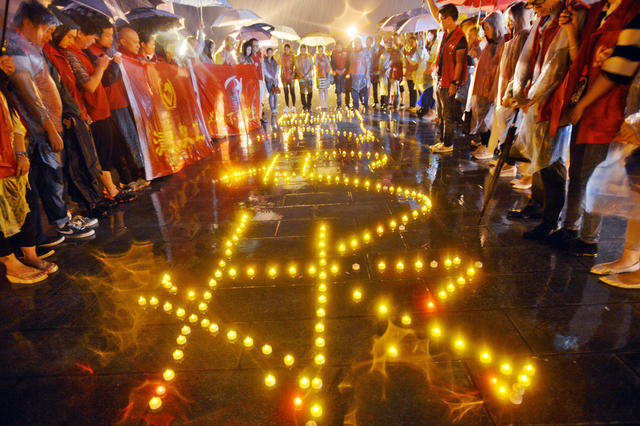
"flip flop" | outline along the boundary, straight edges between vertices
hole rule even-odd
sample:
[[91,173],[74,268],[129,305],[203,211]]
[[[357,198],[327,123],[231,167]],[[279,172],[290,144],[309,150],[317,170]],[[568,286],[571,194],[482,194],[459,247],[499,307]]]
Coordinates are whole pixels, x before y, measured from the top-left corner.
[[19,276],[17,275],[13,275],[7,274],[6,277],[9,282],[13,284],[32,284],[37,283],[43,281],[48,278],[48,275],[42,271],[37,271],[39,272],[24,274]]

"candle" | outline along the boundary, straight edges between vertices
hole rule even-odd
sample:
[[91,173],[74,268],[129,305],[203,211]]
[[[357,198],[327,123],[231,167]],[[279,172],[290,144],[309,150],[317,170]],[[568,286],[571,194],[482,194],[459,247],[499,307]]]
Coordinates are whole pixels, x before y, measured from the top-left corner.
[[182,350],[178,349],[177,349],[173,352],[172,356],[175,361],[180,361],[183,359],[184,355]]
[[325,357],[322,355],[324,354],[318,354],[314,357],[314,361],[316,365],[323,365],[325,362]]
[[188,325],[184,325],[181,330],[182,335],[186,336],[190,334],[191,333],[191,329]]
[[183,335],[179,335],[176,339],[176,341],[178,345],[182,345],[186,344],[187,340],[185,336]]
[[149,408],[153,411],[155,412],[160,410],[162,406],[162,399],[157,396],[153,396],[149,401]]
[[264,355],[270,355],[272,352],[272,348],[270,345],[266,344],[264,345],[263,345],[261,350]]
[[176,311],[176,316],[181,319],[184,318],[184,317],[186,313],[184,309],[182,308],[178,308]]
[[322,416],[323,412],[323,410],[321,406],[317,404],[314,404],[311,408],[310,412],[313,417],[318,418]]
[[157,395],[162,396],[166,394],[166,387],[162,385],[158,385],[155,391]]
[[201,323],[201,327],[205,328],[209,327],[210,323],[210,321],[209,320],[205,318],[206,319],[202,319],[200,325]]
[[165,304],[163,306],[163,310],[166,312],[170,312],[172,309],[172,304],[169,302],[165,302]]
[[356,289],[355,289],[352,294],[352,297],[355,302],[360,302],[362,299],[362,293],[360,290]]
[[145,306],[147,303],[146,297],[140,296],[138,300],[138,305],[141,306]]
[[149,304],[153,307],[155,307],[159,304],[159,300],[155,297],[151,297],[149,300]]
[[275,386],[276,382],[276,377],[271,374],[267,374],[269,375],[266,375],[264,380],[265,384],[268,388],[272,388]]
[[401,319],[402,324],[406,326],[411,325],[412,321],[411,317],[409,315],[405,314]]
[[188,319],[189,322],[193,324],[195,324],[198,320],[198,316],[194,314],[191,314]]
[[308,389],[310,385],[310,380],[306,377],[302,377],[299,381],[299,387],[302,389]]
[[325,342],[324,338],[321,337],[317,337],[315,341],[315,345],[318,347],[323,347],[325,346]]
[[237,338],[237,332],[234,330],[229,330],[227,333],[227,338],[230,342],[234,342]]
[[252,338],[253,337],[248,336],[243,340],[243,344],[245,348],[249,348],[253,347],[254,342]]
[[288,354],[284,356],[283,361],[286,366],[289,367],[293,366],[295,360],[293,356],[294,355]]
[[321,322],[319,322],[315,324],[315,330],[317,333],[321,333],[324,332],[325,328],[324,324]]
[[168,382],[171,382],[175,377],[175,373],[174,371],[170,369],[166,369],[163,373],[163,379]]

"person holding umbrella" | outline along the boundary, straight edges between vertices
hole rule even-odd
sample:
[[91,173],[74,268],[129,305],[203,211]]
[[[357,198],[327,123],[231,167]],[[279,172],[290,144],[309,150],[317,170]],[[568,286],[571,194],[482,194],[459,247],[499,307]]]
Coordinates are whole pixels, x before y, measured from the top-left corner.
[[251,55],[253,63],[256,67],[258,74],[258,78],[260,86],[260,104],[261,110],[260,114],[262,123],[265,124],[264,114],[264,110],[262,104],[267,93],[266,85],[264,81],[262,54],[260,49],[258,40],[255,38],[250,39],[252,48]]
[[269,98],[269,103],[272,115],[272,120],[275,119],[277,112],[277,99],[279,91],[277,78],[279,70],[278,64],[273,55],[273,49],[269,47],[266,51],[266,56],[263,61],[264,78]]
[[295,92],[295,58],[291,51],[291,47],[288,43],[284,45],[284,52],[281,57],[281,80],[283,87],[286,106],[284,110],[285,114],[289,113],[289,98],[291,98],[291,112],[295,113],[296,109],[295,105],[296,101]]
[[224,39],[224,43],[215,55],[215,63],[219,65],[236,65],[237,62],[234,55],[234,41],[232,37],[228,36]]
[[254,65],[254,63],[252,55],[252,43],[251,41],[247,41],[243,43],[241,53],[239,57],[238,58],[238,62],[239,64],[250,65]]
[[419,65],[420,57],[418,50],[416,35],[410,35],[408,38],[404,48],[405,74],[407,82],[407,86],[409,93],[409,107],[414,110],[417,100],[417,92],[415,87],[416,73]]
[[156,35],[146,31],[140,31],[138,32],[140,43],[140,47],[139,56],[144,60],[148,62],[157,62],[156,47]]
[[298,81],[301,99],[303,106],[303,110],[309,112],[311,111],[313,84],[312,76],[313,66],[313,61],[306,45],[301,45],[299,54],[296,58],[295,66],[297,79]]
[[349,65],[350,65],[349,73],[352,81],[352,87],[353,109],[355,110],[359,109],[359,104],[361,100],[364,108],[368,108],[368,90],[370,82],[370,67],[367,55],[363,48],[362,43],[360,38],[355,38],[353,42],[353,49],[350,55]]
[[370,78],[372,89],[372,93],[374,105],[374,108],[378,109],[379,103],[379,94],[380,76],[379,72],[380,68],[380,58],[383,52],[384,48],[381,43],[381,35],[376,33],[375,41],[370,48],[369,52],[371,61]]

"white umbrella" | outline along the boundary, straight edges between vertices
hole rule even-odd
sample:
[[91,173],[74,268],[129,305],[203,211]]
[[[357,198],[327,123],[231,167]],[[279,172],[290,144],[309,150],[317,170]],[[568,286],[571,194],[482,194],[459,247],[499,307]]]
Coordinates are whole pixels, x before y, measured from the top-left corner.
[[261,19],[259,15],[252,11],[247,9],[239,9],[237,10],[232,10],[224,12],[218,16],[212,25],[212,27],[237,26],[244,26],[249,25]]
[[288,26],[280,25],[275,27],[275,30],[271,31],[271,35],[278,38],[278,39],[290,41],[296,41],[300,40],[300,37],[293,28]]
[[437,29],[439,28],[438,22],[434,19],[432,15],[428,14],[421,15],[415,16],[407,20],[397,31],[402,34],[409,33],[414,33]]
[[335,43],[335,39],[329,35],[324,33],[311,33],[306,35],[306,36],[299,40],[299,44],[308,46],[313,47],[320,46],[324,46]]
[[232,7],[227,0],[167,0],[176,4],[186,5],[200,8],[205,7],[219,7],[232,8]]

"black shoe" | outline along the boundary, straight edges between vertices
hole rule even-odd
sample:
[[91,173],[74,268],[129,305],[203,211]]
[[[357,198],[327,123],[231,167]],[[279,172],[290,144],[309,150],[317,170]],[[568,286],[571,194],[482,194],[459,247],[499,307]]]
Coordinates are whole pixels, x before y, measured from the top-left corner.
[[[43,247],[37,246],[36,249],[36,255],[41,259],[45,259],[55,254],[55,250],[52,249],[47,247]],[[18,259],[22,261],[24,258],[24,256],[21,250],[17,250],[15,254]]]
[[42,240],[37,242],[37,246],[40,247],[53,247],[58,245],[65,241],[65,237],[61,235],[56,235],[54,236],[45,236]]
[[539,207],[530,204],[521,209],[514,209],[507,212],[507,218],[512,219],[521,219],[525,220],[534,219],[541,219],[542,217],[541,209]]
[[561,228],[550,235],[548,239],[548,242],[555,247],[561,249],[567,249],[570,242],[578,238],[578,231],[565,228]]
[[598,253],[598,243],[588,243],[579,238],[576,239],[571,241],[568,245],[568,249],[569,253],[575,256],[581,256],[596,257]]
[[79,226],[73,222],[69,221],[63,227],[57,226],[57,232],[62,235],[63,235],[68,239],[80,239],[92,237],[96,234],[94,230]]
[[523,238],[525,239],[537,241],[546,241],[551,234],[557,229],[543,222],[531,230],[523,233]]

